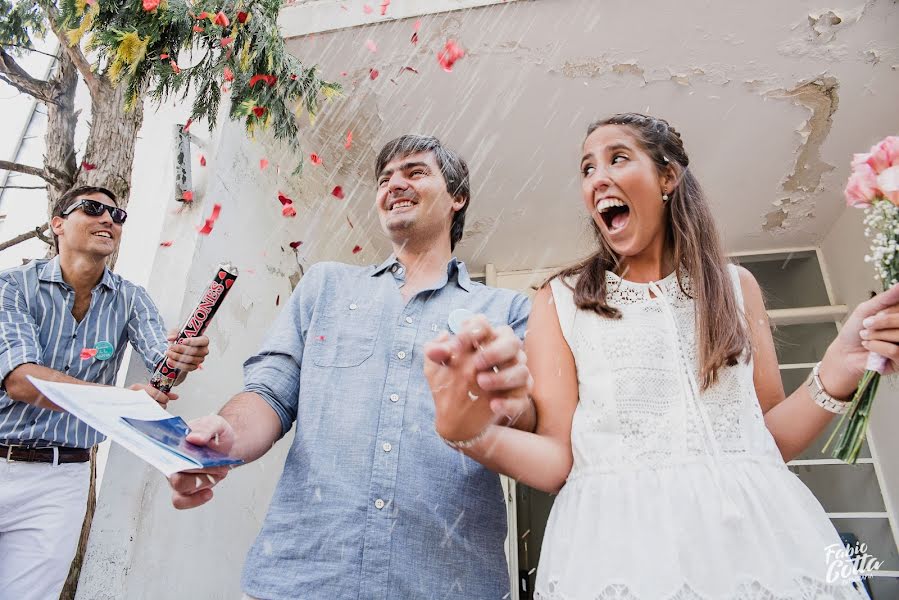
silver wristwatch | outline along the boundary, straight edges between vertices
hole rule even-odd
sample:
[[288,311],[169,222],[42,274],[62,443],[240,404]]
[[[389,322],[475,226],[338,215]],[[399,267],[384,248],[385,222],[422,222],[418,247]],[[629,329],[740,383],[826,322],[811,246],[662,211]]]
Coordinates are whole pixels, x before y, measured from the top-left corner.
[[816,404],[828,411],[837,414],[843,414],[849,410],[851,402],[834,398],[824,390],[819,377],[820,361],[813,368],[810,376],[806,384],[810,394]]

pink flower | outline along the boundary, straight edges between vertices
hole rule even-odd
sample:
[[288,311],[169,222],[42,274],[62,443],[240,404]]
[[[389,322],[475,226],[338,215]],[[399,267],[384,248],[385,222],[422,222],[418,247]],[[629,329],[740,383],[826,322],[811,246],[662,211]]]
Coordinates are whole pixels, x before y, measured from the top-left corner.
[[876,183],[882,194],[891,202],[895,205],[899,207],[899,162],[878,174],[876,179]]
[[160,4],[160,0],[143,0],[143,9],[148,12],[155,12]]
[[848,207],[865,208],[870,207],[872,199],[879,195],[879,190],[877,187],[877,177],[872,168],[866,162],[857,166],[853,171],[847,183],[844,193]]
[[892,166],[899,165],[899,137],[890,135],[872,148],[867,163],[878,174]]

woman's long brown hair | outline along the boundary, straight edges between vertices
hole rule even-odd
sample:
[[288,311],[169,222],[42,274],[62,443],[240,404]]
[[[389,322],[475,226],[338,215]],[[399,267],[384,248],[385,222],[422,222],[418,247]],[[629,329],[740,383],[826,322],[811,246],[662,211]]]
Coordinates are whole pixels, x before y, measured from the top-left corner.
[[[696,304],[697,341],[699,348],[701,388],[706,389],[717,381],[718,371],[726,365],[734,365],[742,358],[749,359],[750,339],[744,318],[739,308],[720,241],[708,203],[698,182],[688,168],[689,160],[679,133],[664,120],[636,113],[623,113],[592,123],[587,130],[587,137],[599,128],[608,125],[618,125],[628,127],[642,148],[652,158],[661,175],[674,168],[677,184],[666,203],[666,233],[665,248],[673,257],[675,265],[685,268],[690,280],[690,293]],[[578,308],[593,311],[607,318],[620,318],[620,311],[606,302],[606,271],[615,271],[621,261],[602,236],[598,227],[591,219],[600,247],[585,260],[556,274],[564,283],[568,277],[577,276],[573,297]]]

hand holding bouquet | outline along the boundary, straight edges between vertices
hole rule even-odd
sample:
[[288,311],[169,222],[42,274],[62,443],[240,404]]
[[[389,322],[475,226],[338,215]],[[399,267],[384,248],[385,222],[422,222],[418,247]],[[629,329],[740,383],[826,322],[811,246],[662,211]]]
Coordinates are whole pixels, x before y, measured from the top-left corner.
[[[865,234],[871,241],[871,253],[865,257],[866,262],[874,263],[877,278],[885,290],[899,281],[899,137],[891,136],[872,147],[869,153],[853,155],[852,172],[844,192],[848,206],[865,209]],[[825,451],[838,434],[839,438],[832,456],[850,464],[855,463],[866,433],[872,405],[881,377],[887,365],[887,360],[878,354],[871,352],[849,409],[841,418],[837,428],[825,446]]]

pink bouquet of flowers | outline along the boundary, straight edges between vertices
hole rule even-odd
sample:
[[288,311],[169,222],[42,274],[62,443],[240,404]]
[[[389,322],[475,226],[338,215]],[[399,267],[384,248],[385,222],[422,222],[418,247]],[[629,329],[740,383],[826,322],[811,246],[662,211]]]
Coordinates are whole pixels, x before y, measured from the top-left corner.
[[[885,289],[899,282],[899,136],[890,136],[871,148],[870,153],[853,155],[852,171],[845,190],[847,206],[865,209],[865,234],[871,241],[871,253],[864,259],[874,264],[876,276]],[[868,358],[865,372],[860,380],[849,410],[842,416],[838,426],[825,446],[825,451],[838,434],[839,439],[831,456],[850,464],[855,463],[866,433],[871,407],[879,384],[880,378],[886,367],[886,359],[872,352]]]

